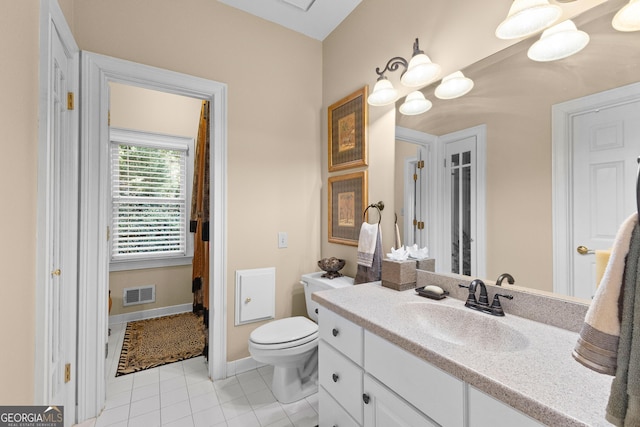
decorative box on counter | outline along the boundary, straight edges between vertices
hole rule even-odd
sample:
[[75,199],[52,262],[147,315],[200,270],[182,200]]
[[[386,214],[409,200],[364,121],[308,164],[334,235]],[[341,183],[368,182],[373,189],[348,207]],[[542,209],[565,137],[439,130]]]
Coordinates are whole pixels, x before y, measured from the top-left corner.
[[417,264],[415,259],[412,259],[401,261],[387,259],[383,259],[382,264],[381,279],[382,286],[401,291],[412,289],[416,287],[417,276],[416,269]]

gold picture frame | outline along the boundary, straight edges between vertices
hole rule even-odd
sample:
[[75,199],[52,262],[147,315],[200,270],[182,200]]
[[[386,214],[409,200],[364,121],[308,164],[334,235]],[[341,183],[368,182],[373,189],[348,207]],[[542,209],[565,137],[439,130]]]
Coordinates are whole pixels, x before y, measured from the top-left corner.
[[328,204],[329,208],[328,217],[328,238],[329,242],[353,246],[358,246],[359,232],[364,219],[363,212],[368,204],[367,199],[367,171],[362,171],[354,173],[329,177],[328,182]]
[[364,87],[328,107],[328,168],[329,172],[337,171],[352,168],[367,166],[367,140],[368,112],[366,100],[368,92],[368,86]]

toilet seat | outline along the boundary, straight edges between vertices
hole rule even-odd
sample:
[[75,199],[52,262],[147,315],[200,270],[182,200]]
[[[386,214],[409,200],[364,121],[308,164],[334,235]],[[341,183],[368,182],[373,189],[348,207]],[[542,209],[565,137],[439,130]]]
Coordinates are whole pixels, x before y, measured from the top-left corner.
[[297,316],[298,317],[285,318],[273,321],[257,328],[250,334],[250,340],[254,348],[274,350],[299,346],[318,339],[318,325],[305,317]]

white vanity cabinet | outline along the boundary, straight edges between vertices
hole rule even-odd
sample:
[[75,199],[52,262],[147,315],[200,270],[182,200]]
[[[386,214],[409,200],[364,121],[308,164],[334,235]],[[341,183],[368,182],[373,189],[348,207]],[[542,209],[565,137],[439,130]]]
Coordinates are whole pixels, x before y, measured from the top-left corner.
[[320,427],[388,427],[392,426],[425,427],[439,426],[454,427],[539,427],[543,425],[505,404],[474,388],[455,377],[423,360],[394,344],[370,332],[325,308],[321,308],[319,314],[319,415]]

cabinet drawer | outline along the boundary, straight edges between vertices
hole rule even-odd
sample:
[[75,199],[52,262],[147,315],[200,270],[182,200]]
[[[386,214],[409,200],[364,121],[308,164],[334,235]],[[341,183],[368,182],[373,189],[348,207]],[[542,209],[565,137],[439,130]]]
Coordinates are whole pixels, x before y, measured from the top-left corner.
[[319,403],[319,427],[359,427],[355,420],[339,405],[323,387],[319,387],[318,393]]
[[333,312],[323,307],[319,307],[319,337],[324,340],[359,365],[362,366],[363,360],[363,328]]
[[365,370],[400,396],[436,422],[441,425],[454,427],[464,425],[464,383],[456,378],[389,342],[365,330],[364,338],[365,344]]
[[319,341],[319,383],[358,423],[362,424],[362,415],[363,373],[360,367],[322,340]]

